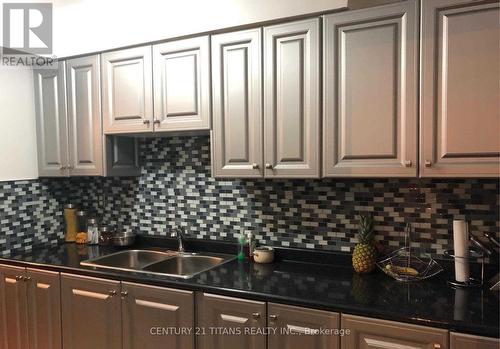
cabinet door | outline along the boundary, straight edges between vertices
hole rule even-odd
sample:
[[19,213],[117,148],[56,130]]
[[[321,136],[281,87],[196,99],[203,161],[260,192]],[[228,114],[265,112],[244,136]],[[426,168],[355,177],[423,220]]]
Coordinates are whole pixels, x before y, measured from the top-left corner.
[[396,322],[381,320],[342,314],[341,328],[350,330],[350,335],[341,338],[341,349],[366,349],[397,348],[402,347],[427,349],[432,348],[448,349],[448,332],[445,330],[421,326],[405,324]]
[[213,173],[214,177],[263,177],[262,115],[261,40],[261,28],[212,36],[212,47],[213,119],[213,129],[211,137],[213,155],[212,159]]
[[320,36],[319,19],[315,18],[298,22],[287,23],[264,28],[264,109],[265,177],[320,177],[320,54]]
[[500,43],[500,5],[498,1],[487,3],[474,1],[454,0],[422,1],[421,110],[421,141],[420,174],[425,177],[497,177],[500,170],[500,138],[497,133],[500,127],[499,81]]
[[324,92],[323,161],[324,175],[332,177],[415,177],[417,173],[417,146],[418,36],[418,1],[408,1],[397,4],[324,16]]
[[206,130],[210,129],[210,87],[209,36],[204,36],[153,45],[154,75],[154,131]]
[[339,329],[340,321],[339,314],[330,312],[291,306],[269,303],[268,306],[268,315],[269,327],[273,329],[268,336],[268,349],[300,349],[304,348],[317,349],[336,349],[340,347],[340,338],[338,335],[328,334],[323,335],[319,334],[319,330],[332,330]]
[[27,298],[25,276],[25,268],[10,266],[0,265],[0,348],[7,349],[24,349],[29,347],[28,334],[27,332],[28,326]]
[[[194,299],[193,292],[133,284],[123,282],[122,287],[123,343],[125,349],[143,349],[152,348],[187,349],[194,348]],[[180,332],[162,333],[162,329],[174,329],[178,331],[191,328],[191,332],[183,334]],[[157,331],[152,334],[151,329]]]
[[29,349],[58,349],[62,347],[61,316],[60,277],[58,272],[44,271],[27,268],[27,275],[29,279],[27,292],[28,300],[28,331],[30,342]]
[[37,134],[38,168],[39,177],[51,177],[68,176],[68,144],[66,100],[65,61],[58,62],[58,69],[42,69],[34,71],[36,124]]
[[[266,303],[204,293],[198,295],[197,302],[197,326],[204,332],[200,332],[197,337],[197,349],[259,349],[266,348],[266,336],[257,332],[266,326]],[[252,335],[252,331],[257,331],[253,334]]]
[[97,55],[73,59],[67,61],[67,77],[68,111],[70,163],[70,175],[80,176],[89,175],[103,175],[103,170],[102,133],[100,99],[100,95],[99,60]]
[[470,335],[457,333],[450,333],[450,349],[498,349],[500,346],[500,340],[496,338],[490,338]]
[[101,63],[103,104],[103,126],[105,134],[120,133],[143,132],[152,131],[153,113],[152,80],[152,66],[151,45],[101,54]]
[[63,337],[63,348],[80,349],[96,348],[117,349],[122,348],[122,324],[121,317],[120,282],[116,281],[64,274],[61,274],[62,323]]

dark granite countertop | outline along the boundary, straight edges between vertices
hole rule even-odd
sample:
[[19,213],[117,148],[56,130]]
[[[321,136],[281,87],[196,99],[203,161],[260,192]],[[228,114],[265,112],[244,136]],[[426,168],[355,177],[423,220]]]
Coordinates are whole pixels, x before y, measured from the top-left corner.
[[[225,295],[314,308],[448,329],[454,331],[499,338],[499,297],[486,289],[456,290],[448,286],[446,282],[451,276],[450,272],[445,272],[431,279],[416,283],[399,283],[379,271],[367,275],[357,276],[344,256],[343,263],[331,264],[317,264],[285,260],[281,260],[269,265],[261,265],[248,262],[239,262],[235,260],[221,265],[187,280],[183,279],[140,273],[113,271],[80,266],[80,261],[114,252],[114,248],[94,246],[78,246],[72,243],[37,247],[30,251],[3,255],[0,259],[0,263],[39,267],[58,271],[183,289],[198,290]],[[320,254],[318,259],[324,260],[331,259]]]

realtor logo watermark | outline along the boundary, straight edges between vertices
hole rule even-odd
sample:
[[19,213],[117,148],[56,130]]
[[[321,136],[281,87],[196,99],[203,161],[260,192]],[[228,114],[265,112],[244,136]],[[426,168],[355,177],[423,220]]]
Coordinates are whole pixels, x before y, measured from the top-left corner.
[[3,3],[2,10],[3,47],[2,51],[1,64],[4,66],[9,66],[37,68],[56,68],[57,60],[52,54],[53,45],[52,24],[52,3]]

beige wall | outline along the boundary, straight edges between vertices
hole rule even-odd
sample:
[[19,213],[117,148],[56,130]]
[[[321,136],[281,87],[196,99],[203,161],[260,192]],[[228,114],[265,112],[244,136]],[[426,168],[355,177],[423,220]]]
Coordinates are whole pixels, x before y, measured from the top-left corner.
[[8,69],[0,68],[0,181],[20,179],[31,179],[37,177],[36,136],[35,129],[34,104],[33,78],[31,70]]

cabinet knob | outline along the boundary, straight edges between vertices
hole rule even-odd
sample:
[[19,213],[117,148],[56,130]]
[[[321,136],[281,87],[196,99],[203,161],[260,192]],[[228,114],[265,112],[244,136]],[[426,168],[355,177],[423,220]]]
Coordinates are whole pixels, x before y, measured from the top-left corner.
[[260,166],[256,163],[253,163],[252,165],[252,169],[258,169],[259,167]]
[[70,170],[74,169],[74,166],[70,165],[69,166],[68,164],[67,169]]
[[265,166],[266,169],[273,169],[273,165],[269,163],[266,163]]
[[67,166],[61,166],[60,169],[62,171],[67,169]]
[[161,122],[160,120],[154,120],[153,123],[154,125],[158,125],[159,126]]
[[19,281],[23,280],[24,276],[20,275],[16,275],[18,276],[15,276],[15,280],[18,281]]
[[112,297],[117,295],[117,291],[115,290],[111,290],[107,293],[111,296],[112,296]]
[[435,343],[433,346],[434,349],[441,349],[441,344]]
[[252,316],[255,320],[256,319],[260,318],[260,313],[256,312],[254,312],[253,314],[252,312]]
[[143,125],[144,124],[149,126],[150,122],[150,120],[146,119],[144,119],[143,121]]
[[26,276],[22,278],[24,279],[23,280],[27,282],[31,280],[32,278],[30,276]]
[[126,291],[122,291],[121,294],[122,299],[123,298],[127,296],[128,294],[128,292]]
[[426,168],[427,167],[431,167],[432,164],[430,160],[425,160],[424,164]]
[[412,161],[410,160],[408,160],[404,162],[404,166],[407,167],[412,167]]
[[277,320],[278,316],[276,315],[269,315],[269,319],[272,320]]

